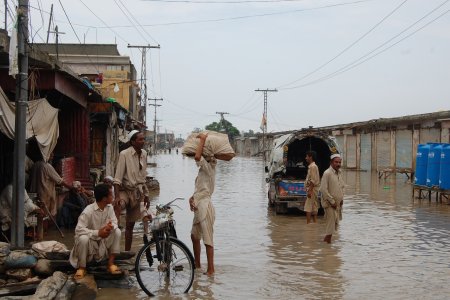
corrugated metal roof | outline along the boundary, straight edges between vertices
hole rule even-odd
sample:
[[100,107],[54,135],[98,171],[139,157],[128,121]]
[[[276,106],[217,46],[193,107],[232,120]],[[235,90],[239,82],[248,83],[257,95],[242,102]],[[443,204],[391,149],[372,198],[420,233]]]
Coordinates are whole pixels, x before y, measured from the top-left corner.
[[[116,44],[58,44],[58,53],[61,55],[67,54],[74,55],[115,55],[120,56]],[[44,43],[34,43],[32,47],[38,47],[40,51],[46,52],[50,54],[56,54],[56,44]]]

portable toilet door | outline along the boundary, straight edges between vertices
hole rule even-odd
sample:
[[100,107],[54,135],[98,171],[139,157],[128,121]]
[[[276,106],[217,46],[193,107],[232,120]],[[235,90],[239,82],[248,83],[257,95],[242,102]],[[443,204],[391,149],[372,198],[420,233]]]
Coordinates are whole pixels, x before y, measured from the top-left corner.
[[416,162],[416,166],[414,182],[415,185],[421,185],[425,186],[426,184],[427,173],[428,157],[430,146],[429,144],[419,144],[417,149]]
[[427,174],[426,183],[427,187],[439,186],[440,160],[441,162],[441,153],[443,145],[442,144],[434,143],[430,143],[430,148],[428,156]]
[[441,153],[440,166],[440,172],[439,185],[440,189],[445,190],[450,190],[450,144],[445,144],[442,149]]

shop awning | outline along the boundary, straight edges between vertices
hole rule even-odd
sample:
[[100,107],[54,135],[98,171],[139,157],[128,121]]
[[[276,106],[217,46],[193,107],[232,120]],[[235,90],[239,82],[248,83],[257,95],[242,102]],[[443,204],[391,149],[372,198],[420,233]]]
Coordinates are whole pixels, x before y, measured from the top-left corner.
[[[47,162],[50,154],[56,146],[59,134],[58,113],[58,109],[51,106],[45,98],[29,101],[28,102],[28,108],[26,114],[26,136],[27,140],[31,138],[35,137],[42,155]],[[8,99],[2,89],[0,87],[0,131],[10,139],[14,140],[15,130],[15,103],[8,100]]]

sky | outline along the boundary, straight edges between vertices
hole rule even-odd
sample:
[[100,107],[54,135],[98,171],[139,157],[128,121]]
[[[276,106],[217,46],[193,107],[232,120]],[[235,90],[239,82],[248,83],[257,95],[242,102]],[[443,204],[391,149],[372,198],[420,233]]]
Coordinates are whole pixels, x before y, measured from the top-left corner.
[[[175,0],[98,0],[30,0],[31,41],[44,42],[46,38],[51,4],[54,3],[54,22],[64,34],[58,36],[61,43],[85,43],[117,44],[120,54],[129,55],[140,76],[141,52],[126,45],[160,45],[160,49],[151,49],[147,54],[147,92],[149,98],[164,98],[157,112],[159,131],[173,132],[177,136],[185,136],[195,128],[201,128],[221,118],[217,112],[227,112],[224,117],[241,131],[259,131],[264,110],[264,94],[255,89],[278,89],[267,93],[267,130],[273,132],[304,128],[310,126],[316,127],[433,112],[450,109],[450,0]],[[153,107],[148,107],[147,122],[153,128]],[[11,8],[16,4],[13,0],[7,0]],[[49,39],[54,42],[54,34]]]

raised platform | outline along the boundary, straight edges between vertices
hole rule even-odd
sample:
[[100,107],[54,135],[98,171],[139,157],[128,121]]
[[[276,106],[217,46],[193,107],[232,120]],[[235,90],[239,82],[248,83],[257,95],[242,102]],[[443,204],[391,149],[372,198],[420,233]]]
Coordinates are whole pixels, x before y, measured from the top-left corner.
[[413,185],[413,198],[423,199],[427,199],[431,201],[433,197],[437,202],[444,202],[445,200],[445,203],[450,204],[450,190],[440,189],[441,188],[435,186],[431,187],[420,185]]

